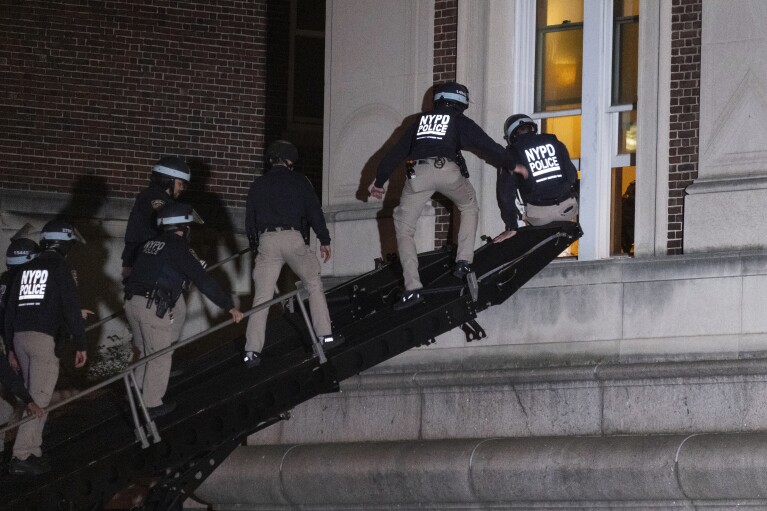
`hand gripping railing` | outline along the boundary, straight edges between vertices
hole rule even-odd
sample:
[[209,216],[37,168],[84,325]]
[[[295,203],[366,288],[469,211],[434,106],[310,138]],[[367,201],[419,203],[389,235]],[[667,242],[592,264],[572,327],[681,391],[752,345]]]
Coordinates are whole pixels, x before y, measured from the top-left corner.
[[[135,379],[135,370],[153,360],[194,342],[233,323],[234,319],[229,319],[208,329],[143,358],[127,367],[124,371],[80,392],[75,395],[47,408],[47,413],[80,399],[117,381],[122,379],[125,383],[131,414],[134,424],[137,438],[141,443],[143,448],[150,447],[149,436],[156,443],[160,442],[161,438],[154,422],[151,418]],[[251,308],[243,314],[244,318],[278,303],[297,296],[297,302],[300,308],[310,336],[314,353],[319,357],[321,364],[327,363],[327,359],[321,343],[315,333],[304,303],[307,292],[301,281],[296,283],[297,289]],[[31,414],[18,421],[10,424],[0,429],[0,433],[13,429],[36,418]]]
[[[124,308],[107,316],[86,327],[85,331],[88,332],[124,314]],[[244,249],[232,255],[205,268],[208,272],[216,268],[249,252],[250,248]]]

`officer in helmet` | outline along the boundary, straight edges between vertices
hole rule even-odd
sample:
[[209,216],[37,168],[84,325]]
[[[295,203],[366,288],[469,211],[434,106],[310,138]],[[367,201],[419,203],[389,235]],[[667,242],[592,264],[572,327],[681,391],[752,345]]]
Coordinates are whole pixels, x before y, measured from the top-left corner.
[[15,276],[20,268],[25,264],[36,258],[39,254],[40,248],[38,244],[32,240],[27,238],[13,238],[6,251],[6,262],[7,270],[0,275],[0,324],[4,324],[5,307],[7,303],[8,295]]
[[516,234],[519,214],[515,201],[518,189],[525,205],[525,222],[534,226],[547,224],[556,221],[565,221],[576,222],[579,210],[578,197],[578,178],[577,171],[569,156],[566,146],[553,134],[537,133],[537,125],[528,115],[518,114],[509,117],[504,124],[504,136],[508,143],[507,150],[515,155],[519,164],[512,168],[499,170],[497,182],[497,196],[502,218],[507,229],[493,240],[497,243]]
[[468,89],[462,84],[450,82],[434,86],[434,109],[422,113],[419,118],[389,151],[380,163],[370,194],[377,199],[382,199],[385,191],[384,186],[396,167],[407,161],[408,176],[399,204],[393,215],[400,260],[403,270],[405,291],[394,309],[410,307],[423,300],[420,291],[422,287],[418,271],[418,262],[414,238],[417,222],[424,206],[434,193],[438,192],[452,200],[461,213],[454,276],[463,277],[471,271],[479,209],[475,190],[470,182],[461,150],[466,149],[476,154],[495,166],[514,167],[515,163],[512,153],[505,152],[502,146],[495,142],[473,121],[463,114],[469,103]]
[[[27,238],[14,238],[9,245],[6,254],[7,271],[0,275],[0,325],[4,322],[5,307],[10,290],[9,286],[13,281],[15,276],[23,265],[32,260],[39,254],[40,249],[37,243]],[[24,402],[28,413],[40,417],[44,414],[44,410],[35,403],[24,384],[23,380],[15,370],[13,370],[6,355],[8,349],[4,349],[0,357],[0,383],[14,395]],[[4,423],[10,420],[10,416],[0,417],[0,423]],[[17,368],[18,364],[14,356],[14,363]]]
[[[231,296],[224,292],[193,255],[188,241],[192,223],[203,223],[190,205],[174,201],[158,209],[156,223],[162,232],[143,244],[135,261],[134,270],[125,280],[125,310],[133,336],[133,343],[142,358],[168,347],[179,340],[186,315],[186,305],[182,292],[189,282],[194,283],[202,293],[222,309],[229,312],[235,322],[241,321],[243,314],[235,307]],[[163,402],[168,383],[173,355],[169,353],[136,369],[136,378],[151,418],[156,418],[172,411],[176,406],[175,402]]]
[[[59,366],[57,343],[72,341],[75,347],[74,367],[82,368],[87,360],[85,333],[78,291],[70,268],[65,258],[75,244],[84,240],[70,223],[64,220],[57,219],[49,222],[42,229],[39,255],[19,269],[12,284],[4,319],[5,338],[9,351],[9,361],[16,360],[31,396],[40,407],[48,406],[58,378]],[[45,421],[43,417],[23,424],[19,427],[13,450],[13,457],[9,466],[9,473],[18,475],[33,475],[47,472],[51,468],[41,456],[42,433]],[[55,337],[62,326],[72,333],[71,337]]]
[[129,217],[125,235],[125,247],[122,254],[123,268],[122,274],[124,279],[129,274],[143,243],[156,236],[158,232],[155,220],[157,211],[166,204],[178,198],[190,181],[191,173],[190,168],[184,160],[175,156],[164,156],[153,166],[148,187],[137,196]]
[[[342,341],[340,337],[332,335],[330,318],[320,276],[320,265],[315,254],[309,248],[309,228],[314,230],[320,242],[320,254],[324,263],[331,258],[330,238],[320,203],[312,186],[306,177],[292,170],[298,159],[298,151],[292,143],[279,139],[269,145],[266,152],[268,170],[265,175],[254,180],[249,190],[246,205],[246,229],[252,250],[257,253],[253,274],[255,289],[254,306],[273,299],[275,286],[282,268],[285,263],[298,275],[307,290],[313,326],[316,334],[325,347],[330,348],[340,345]],[[260,364],[260,355],[265,342],[265,333],[268,310],[264,309],[253,314],[248,323],[247,329],[244,361],[247,367],[254,367]]]

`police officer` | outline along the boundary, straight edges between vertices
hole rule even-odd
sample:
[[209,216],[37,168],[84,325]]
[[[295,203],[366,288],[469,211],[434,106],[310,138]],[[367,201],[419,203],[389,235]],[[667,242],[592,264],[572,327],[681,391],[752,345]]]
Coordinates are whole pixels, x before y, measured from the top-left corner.
[[[270,300],[274,297],[274,289],[283,265],[287,264],[300,278],[307,290],[312,321],[315,333],[326,348],[341,345],[342,339],[332,335],[330,318],[320,276],[320,265],[315,255],[309,248],[309,228],[314,230],[320,242],[320,255],[325,263],[331,258],[330,237],[319,201],[312,186],[306,177],[293,171],[293,166],[298,160],[298,151],[292,143],[279,139],[269,145],[266,152],[268,170],[265,175],[254,180],[249,190],[246,205],[246,229],[252,250],[257,251],[253,275],[255,287],[254,306]],[[265,333],[268,310],[264,309],[253,314],[248,321],[244,360],[247,367],[254,367],[260,364],[260,354],[265,342]]]
[[[192,223],[202,223],[190,205],[174,201],[162,207],[157,213],[157,225],[163,232],[144,244],[135,261],[134,269],[125,281],[126,314],[133,336],[133,343],[142,358],[168,347],[179,339],[186,315],[186,305],[182,292],[189,282],[194,283],[205,296],[231,315],[236,323],[244,316],[234,305],[232,298],[222,290],[193,255],[188,241]],[[166,391],[172,362],[172,352],[136,368],[136,379],[151,418],[157,418],[175,409],[176,402],[162,403]]]
[[520,163],[512,169],[501,169],[498,174],[497,187],[497,198],[506,230],[494,239],[494,242],[500,242],[516,234],[517,228],[518,211],[515,201],[518,189],[525,205],[525,221],[531,225],[543,225],[556,221],[567,221],[576,222],[579,210],[577,191],[578,181],[577,171],[569,156],[566,146],[553,134],[537,133],[537,125],[528,115],[516,114],[509,117],[504,124],[504,136],[508,143],[507,150],[515,154]]
[[[78,291],[69,266],[65,259],[75,242],[85,242],[70,223],[59,219],[48,222],[42,229],[40,246],[42,250],[38,256],[21,267],[13,281],[5,314],[5,338],[10,351],[17,360],[30,395],[39,406],[48,407],[59,375],[59,363],[56,344],[71,338],[76,350],[74,364],[77,369],[83,367],[87,360],[85,333]],[[51,467],[41,456],[42,432],[46,418],[41,417],[21,425],[18,431],[9,468],[11,474],[40,474],[48,471]],[[71,337],[56,338],[56,334],[63,325],[71,333]]]
[[125,246],[122,254],[123,268],[122,273],[123,279],[129,275],[134,262],[143,244],[158,234],[156,223],[156,213],[161,207],[179,197],[190,181],[191,172],[186,162],[180,158],[173,156],[164,156],[153,166],[148,187],[137,196],[130,214],[126,228],[125,239]]
[[468,88],[452,81],[434,87],[434,108],[421,114],[418,122],[413,124],[385,156],[378,168],[376,177],[370,192],[373,197],[382,199],[385,191],[383,187],[395,168],[407,159],[409,178],[404,187],[399,205],[393,215],[400,260],[403,270],[405,291],[394,309],[409,307],[424,300],[419,292],[422,287],[418,271],[418,262],[414,238],[417,221],[426,202],[436,192],[443,194],[455,203],[461,213],[455,269],[454,274],[461,278],[471,271],[479,209],[475,191],[469,180],[460,150],[467,149],[496,166],[514,167],[513,154],[505,152],[502,146],[493,141],[476,123],[463,114],[469,103]]
[[[6,253],[6,259],[7,271],[0,275],[0,325],[4,324],[5,309],[10,291],[9,287],[13,282],[15,276],[23,265],[37,257],[40,250],[37,243],[27,238],[12,238]],[[24,402],[29,414],[41,417],[44,412],[33,400],[25,386],[23,380],[11,366],[7,357],[8,349],[3,346],[3,351],[0,355],[0,382],[2,386]],[[12,417],[12,413],[4,413],[0,418],[0,423],[5,423]],[[14,355],[13,361],[14,367],[19,367]],[[4,408],[13,411],[9,406]]]

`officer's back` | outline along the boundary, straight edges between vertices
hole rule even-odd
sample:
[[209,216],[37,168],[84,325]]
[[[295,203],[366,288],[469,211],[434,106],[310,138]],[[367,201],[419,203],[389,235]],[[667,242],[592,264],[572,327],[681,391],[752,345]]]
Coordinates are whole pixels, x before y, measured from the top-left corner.
[[276,165],[262,176],[254,180],[250,188],[248,202],[255,210],[256,215],[255,219],[258,229],[270,227],[285,227],[304,228],[307,221],[311,222],[314,216],[321,213],[319,209],[319,201],[308,179],[302,174],[294,171],[284,166]]

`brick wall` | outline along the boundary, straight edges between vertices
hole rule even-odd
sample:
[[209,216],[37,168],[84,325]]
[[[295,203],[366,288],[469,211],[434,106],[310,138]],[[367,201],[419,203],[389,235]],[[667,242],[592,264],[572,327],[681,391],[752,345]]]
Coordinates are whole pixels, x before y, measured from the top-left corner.
[[701,39],[702,0],[673,0],[672,8],[670,110],[669,189],[668,216],[668,239],[667,250],[669,255],[683,253],[684,198],[684,190],[697,177],[699,144]]
[[150,166],[163,154],[175,154],[194,159],[198,173],[191,188],[198,196],[231,206],[242,206],[255,169],[261,168],[264,141],[279,137],[285,128],[290,1],[286,0],[237,0],[172,2],[164,0],[82,2],[78,0],[4,2],[0,18],[0,188],[71,193],[76,182],[80,193],[87,193],[89,182],[100,182],[90,191],[112,197],[132,197],[147,183]]
[[[434,58],[433,79],[434,83],[439,83],[456,80],[457,19],[457,0],[435,0],[434,38]],[[451,221],[452,214],[454,209],[453,204],[445,197],[438,194],[435,198],[437,203],[436,207],[435,246],[440,247],[453,238],[454,227]]]

